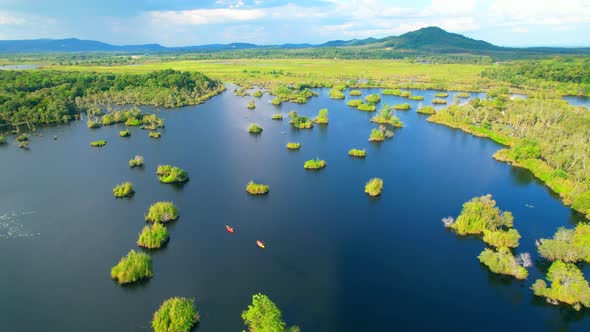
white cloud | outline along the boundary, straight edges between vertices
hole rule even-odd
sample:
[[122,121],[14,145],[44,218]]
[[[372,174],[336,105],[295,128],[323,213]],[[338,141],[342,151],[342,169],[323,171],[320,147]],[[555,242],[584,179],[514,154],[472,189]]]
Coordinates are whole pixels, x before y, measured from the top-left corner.
[[490,16],[492,23],[505,26],[524,25],[554,25],[571,24],[590,23],[590,0],[522,0],[518,1],[510,0],[495,0],[490,7]]
[[258,9],[201,9],[177,11],[152,11],[147,13],[147,16],[155,23],[165,23],[168,25],[195,25],[218,24],[249,21],[258,19],[263,17],[267,14],[264,10]]
[[0,12],[0,25],[13,25],[22,24],[26,22],[24,18],[17,16],[13,14],[5,13]]
[[241,0],[217,0],[215,4],[223,6],[227,6],[231,9],[239,8],[244,6],[244,2]]

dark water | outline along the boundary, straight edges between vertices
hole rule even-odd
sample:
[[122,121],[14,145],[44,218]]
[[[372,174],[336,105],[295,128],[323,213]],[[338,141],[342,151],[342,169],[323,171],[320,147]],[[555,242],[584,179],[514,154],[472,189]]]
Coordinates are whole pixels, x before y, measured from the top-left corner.
[[[346,100],[329,100],[325,89],[320,95],[305,105],[285,104],[275,109],[267,95],[256,101],[256,110],[246,110],[248,100],[227,92],[201,105],[159,113],[167,121],[161,140],[148,139],[147,132],[132,127],[130,139],[117,137],[122,125],[91,130],[82,122],[59,128],[41,129],[42,137],[31,137],[30,151],[19,150],[14,143],[0,147],[0,215],[2,224],[0,242],[0,309],[3,331],[147,331],[153,313],[165,298],[176,296],[195,297],[202,319],[199,331],[241,331],[240,315],[256,292],[265,293],[282,308],[285,320],[307,331],[405,331],[424,330],[482,331],[512,330],[549,331],[589,331],[590,321],[587,315],[547,304],[533,296],[529,288],[546,267],[540,260],[530,271],[529,280],[522,282],[489,273],[475,258],[484,247],[482,240],[458,237],[443,227],[440,218],[460,213],[462,203],[477,195],[492,193],[502,209],[513,211],[516,225],[523,237],[519,251],[530,251],[536,259],[534,241],[551,235],[558,226],[573,226],[579,219],[527,173],[490,158],[499,146],[488,140],[426,122],[426,117],[411,111],[397,113],[406,126],[381,145],[368,142],[371,115],[346,107]],[[139,285],[124,288],[110,280],[110,268],[135,245],[148,205],[159,200],[172,200],[181,208],[181,218],[170,227],[171,239],[166,248],[153,253],[155,277]],[[293,130],[288,123],[269,120],[275,110],[313,115],[326,106],[329,110],[330,125],[309,130]],[[155,173],[157,164],[175,164],[189,171],[192,180],[180,188],[158,183]],[[112,186],[128,179],[135,185],[136,195],[131,199],[116,200],[112,195]],[[384,179],[383,196],[372,200],[364,194],[364,183],[373,176]],[[250,197],[243,188],[250,179],[271,185],[271,193],[265,197]],[[303,161],[317,157],[327,160],[327,168],[316,173],[303,170]],[[129,169],[127,163],[136,153],[145,156],[145,169]],[[366,160],[348,158],[347,151],[351,148],[367,148]],[[251,137],[246,130],[251,121],[263,125],[263,134]],[[289,140],[302,142],[301,151],[289,152],[284,146]],[[108,139],[105,148],[89,148],[90,140]],[[408,100],[385,95],[383,102],[394,104]],[[255,246],[255,239],[265,240],[268,248],[262,251]],[[237,233],[228,235],[223,225],[234,225]],[[430,102],[435,92],[418,91]]]
[[589,97],[579,96],[566,96],[562,98],[570,104],[576,106],[582,106],[587,108],[590,109],[590,99]]

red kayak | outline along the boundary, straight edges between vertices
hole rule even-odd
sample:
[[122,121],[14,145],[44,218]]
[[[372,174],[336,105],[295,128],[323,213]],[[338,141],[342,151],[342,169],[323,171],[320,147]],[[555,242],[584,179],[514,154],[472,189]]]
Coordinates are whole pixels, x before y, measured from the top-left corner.
[[265,243],[259,240],[257,240],[256,243],[257,246],[263,249],[265,248]]
[[226,225],[226,230],[230,233],[234,233],[234,229],[228,225]]

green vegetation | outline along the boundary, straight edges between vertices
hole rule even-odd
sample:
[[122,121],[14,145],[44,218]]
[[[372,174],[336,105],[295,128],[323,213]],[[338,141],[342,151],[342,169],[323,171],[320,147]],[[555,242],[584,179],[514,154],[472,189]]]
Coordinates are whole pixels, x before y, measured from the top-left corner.
[[145,220],[149,222],[157,222],[164,223],[174,221],[179,218],[179,212],[177,207],[171,202],[166,202],[158,202],[151,205],[146,216],[145,215]]
[[491,246],[498,248],[502,247],[515,248],[519,246],[519,241],[521,237],[519,233],[516,229],[502,230],[493,230],[483,229],[483,241]]
[[548,288],[545,281],[540,279],[535,281],[531,288],[536,296],[545,297],[550,302],[556,304],[560,302],[571,305],[574,309],[579,310],[583,307],[590,308],[590,288],[583,274],[576,265],[569,263],[565,263],[559,260],[552,263],[547,274],[547,280],[552,284]]
[[23,141],[19,143],[18,147],[22,149],[26,149],[24,150],[28,149],[28,146],[29,142],[27,141]]
[[257,184],[252,181],[251,181],[247,184],[246,189],[246,191],[251,194],[254,195],[261,195],[266,194],[269,192],[270,186],[262,184]]
[[199,314],[195,308],[194,299],[190,299],[179,297],[175,297],[166,300],[154,314],[152,322],[152,327],[155,332],[189,332],[195,324],[198,324],[200,318]]
[[93,129],[100,128],[102,124],[96,121],[88,120],[87,122],[87,126],[89,129]]
[[463,92],[459,92],[461,93],[457,93],[456,96],[458,98],[469,98],[471,95],[469,93]]
[[326,108],[322,108],[324,109],[320,109],[318,115],[314,120],[315,123],[322,124],[328,124],[329,120],[328,117],[328,109]]
[[28,135],[24,134],[20,134],[22,135],[17,136],[16,140],[19,142],[24,142],[29,140]]
[[384,104],[379,110],[377,114],[371,120],[371,122],[382,124],[389,124],[395,127],[399,128],[403,127],[403,124],[399,118],[393,115],[391,107],[387,104]]
[[522,280],[528,278],[528,272],[525,267],[521,266],[517,260],[513,255],[509,248],[504,247],[500,247],[495,251],[488,248],[484,249],[478,257],[479,261],[490,269],[493,273],[513,276],[518,279]]
[[350,90],[349,93],[350,96],[361,96],[362,94],[363,93],[359,90]]
[[283,119],[283,115],[280,113],[276,114],[273,114],[272,116],[272,120],[281,120]]
[[6,144],[6,140],[5,136],[1,135],[0,136],[0,145],[5,144]]
[[383,180],[379,178],[372,178],[366,183],[365,187],[365,191],[368,195],[373,197],[378,196],[380,195],[383,187]]
[[400,96],[403,97],[410,98],[412,95],[410,91],[401,91]]
[[378,94],[370,94],[365,97],[365,101],[368,103],[374,103],[372,104],[379,103],[381,100],[381,96]]
[[[103,116],[101,121],[102,125],[106,126],[111,125],[118,123],[125,123],[131,119],[136,119],[142,117],[142,111],[136,107],[130,109],[124,110],[119,110],[111,111]],[[96,107],[91,107],[88,111],[89,115],[94,115],[103,112]]]
[[263,93],[259,90],[258,90],[254,92],[253,96],[257,98],[259,98],[263,96]]
[[164,126],[164,120],[160,118],[157,115],[153,114],[144,114],[141,119],[142,127],[140,128],[150,130],[155,130],[158,128],[163,128]]
[[567,229],[562,227],[557,230],[552,239],[542,239],[537,242],[538,251],[541,256],[551,261],[560,260],[566,262],[573,262],[573,263],[581,261],[590,262],[590,223],[580,223],[576,225],[575,229]]
[[144,159],[143,156],[139,155],[136,155],[134,158],[129,161],[129,165],[131,168],[136,167],[143,167],[144,163]]
[[475,234],[480,234],[487,230],[494,231],[513,227],[513,217],[511,212],[507,211],[503,212],[498,208],[496,206],[496,202],[490,194],[485,196],[477,197],[464,204],[461,213],[455,222],[448,226],[460,235]]
[[354,148],[348,151],[349,156],[351,156],[360,158],[364,158],[366,155],[366,150],[364,149],[356,149]]
[[351,107],[355,107],[355,108],[364,103],[362,99],[352,99],[347,102],[347,105]]
[[397,104],[392,107],[396,110],[410,110],[412,108],[410,104],[406,103],[402,103],[404,104]]
[[133,196],[134,192],[133,186],[131,182],[125,182],[119,185],[118,185],[113,189],[113,193],[115,197],[120,198]]
[[250,101],[247,106],[248,109],[255,109],[256,107],[254,101]]
[[417,112],[417,113],[431,115],[436,113],[436,111],[434,107],[430,106],[425,106],[423,107],[418,109]]
[[94,141],[90,143],[90,146],[93,147],[102,147],[106,145],[107,141],[105,140],[100,140],[98,141]]
[[424,97],[422,96],[416,95],[412,95],[408,97],[411,100],[420,101],[424,100]]
[[142,121],[137,118],[131,117],[132,118],[128,118],[125,122],[125,125],[128,126],[140,126],[142,125]]
[[402,96],[402,91],[398,89],[384,89],[380,92],[384,95]]
[[313,127],[313,122],[306,116],[300,116],[294,111],[289,112],[290,122],[294,127],[301,129],[309,129]]
[[123,130],[125,131],[120,131],[119,134],[120,137],[129,137],[131,136],[131,132],[128,130]]
[[370,103],[362,103],[357,106],[357,109],[361,111],[372,112],[376,110],[376,106],[374,104]]
[[282,104],[281,100],[278,98],[274,98],[271,103],[272,103],[272,105],[278,106]]
[[299,85],[281,84],[276,88],[272,92],[276,97],[277,102],[273,101],[273,105],[280,105],[281,102],[292,102],[302,104],[306,103],[308,99],[316,94],[308,88],[308,85]]
[[263,130],[263,128],[259,125],[255,123],[251,123],[249,128],[248,131],[250,133],[254,134],[258,134],[262,132]]
[[384,131],[380,130],[375,128],[376,129],[372,129],[369,139],[369,141],[378,142],[384,141],[385,137]]
[[449,94],[445,92],[438,92],[440,93],[436,93],[434,96],[438,98],[445,98],[449,96]]
[[111,278],[115,280],[120,284],[132,283],[145,278],[149,278],[153,276],[152,263],[150,256],[144,253],[131,250],[126,257],[121,258],[118,264],[111,269]]
[[151,249],[155,249],[160,248],[169,240],[169,234],[167,228],[159,222],[155,222],[150,225],[146,225],[142,230],[139,236],[137,243],[140,247]]
[[436,98],[432,100],[432,104],[447,104],[447,101],[444,99],[442,99]]
[[152,131],[148,133],[148,135],[150,138],[159,139],[161,137],[161,133],[156,131]]
[[344,93],[342,93],[342,91],[332,88],[329,92],[329,97],[332,99],[344,99],[345,97]]
[[282,319],[282,314],[279,308],[265,295],[259,293],[252,296],[252,304],[248,306],[247,310],[243,311],[241,315],[245,325],[247,326],[249,332],[299,332],[299,328],[295,326],[288,328],[287,329],[286,324]]
[[301,144],[297,142],[290,142],[286,144],[287,149],[292,150],[299,150],[301,146]]
[[159,165],[157,168],[157,175],[160,182],[165,183],[182,183],[188,181],[189,179],[188,173],[181,168],[168,165]]
[[321,169],[327,166],[327,164],[325,160],[321,160],[318,158],[314,159],[308,160],[304,163],[304,168],[307,169],[313,169],[311,170]]

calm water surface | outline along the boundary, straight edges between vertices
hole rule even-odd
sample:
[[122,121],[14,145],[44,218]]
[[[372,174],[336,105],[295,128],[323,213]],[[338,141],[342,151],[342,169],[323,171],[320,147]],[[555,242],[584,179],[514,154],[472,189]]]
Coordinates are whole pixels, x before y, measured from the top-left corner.
[[[0,267],[2,331],[149,331],[151,316],[164,299],[174,296],[195,297],[202,320],[198,331],[242,331],[241,313],[258,291],[266,294],[282,308],[286,322],[301,326],[303,331],[414,331],[425,330],[482,331],[513,330],[550,331],[589,331],[590,323],[586,313],[576,313],[535,298],[529,288],[547,267],[538,260],[524,283],[492,274],[476,260],[484,245],[480,239],[458,237],[443,227],[440,218],[460,213],[462,203],[475,196],[492,193],[502,209],[513,211],[516,226],[522,235],[520,251],[530,251],[536,260],[535,239],[551,236],[558,226],[574,226],[581,218],[575,215],[527,172],[493,160],[491,155],[501,147],[493,142],[428,122],[414,111],[422,102],[384,95],[382,103],[412,103],[414,110],[397,113],[406,126],[396,131],[394,138],[381,144],[368,143],[372,115],[346,107],[346,100],[330,100],[327,90],[317,90],[322,94],[305,105],[284,104],[278,108],[270,104],[271,95],[256,100],[256,110],[245,109],[250,97],[236,97],[229,91],[201,105],[159,112],[167,122],[161,140],[148,139],[146,132],[134,127],[130,138],[117,137],[122,125],[89,130],[83,122],[38,131],[44,136],[31,137],[30,151],[19,150],[14,142],[0,148]],[[179,206],[182,217],[170,227],[171,240],[166,248],[152,253],[155,277],[138,285],[123,287],[110,280],[110,268],[135,245],[150,203],[169,199]],[[321,108],[329,108],[329,126],[297,131],[284,121],[270,121],[271,114],[293,110],[312,117]],[[158,164],[173,164],[188,170],[191,180],[181,188],[158,183],[155,173]],[[364,184],[373,176],[384,179],[383,196],[371,200],[364,192]],[[130,180],[137,190],[132,199],[115,199],[112,194],[113,185]],[[250,179],[271,185],[269,196],[251,197],[243,189]],[[327,160],[328,167],[315,173],[302,169],[305,160],[317,157]],[[129,169],[127,161],[139,153],[147,160],[144,169]],[[366,160],[348,158],[349,148],[367,148]],[[246,133],[250,122],[260,123],[265,131],[257,137]],[[290,152],[284,148],[287,141],[301,141],[301,151]],[[89,148],[90,140],[108,139],[105,148]],[[425,105],[433,98],[434,91],[414,91],[426,97]],[[265,251],[254,246],[257,238],[267,242]],[[235,235],[225,232],[226,223],[235,226]]]
[[579,96],[566,96],[562,98],[572,105],[577,106],[582,106],[587,108],[590,109],[590,99],[589,97]]

